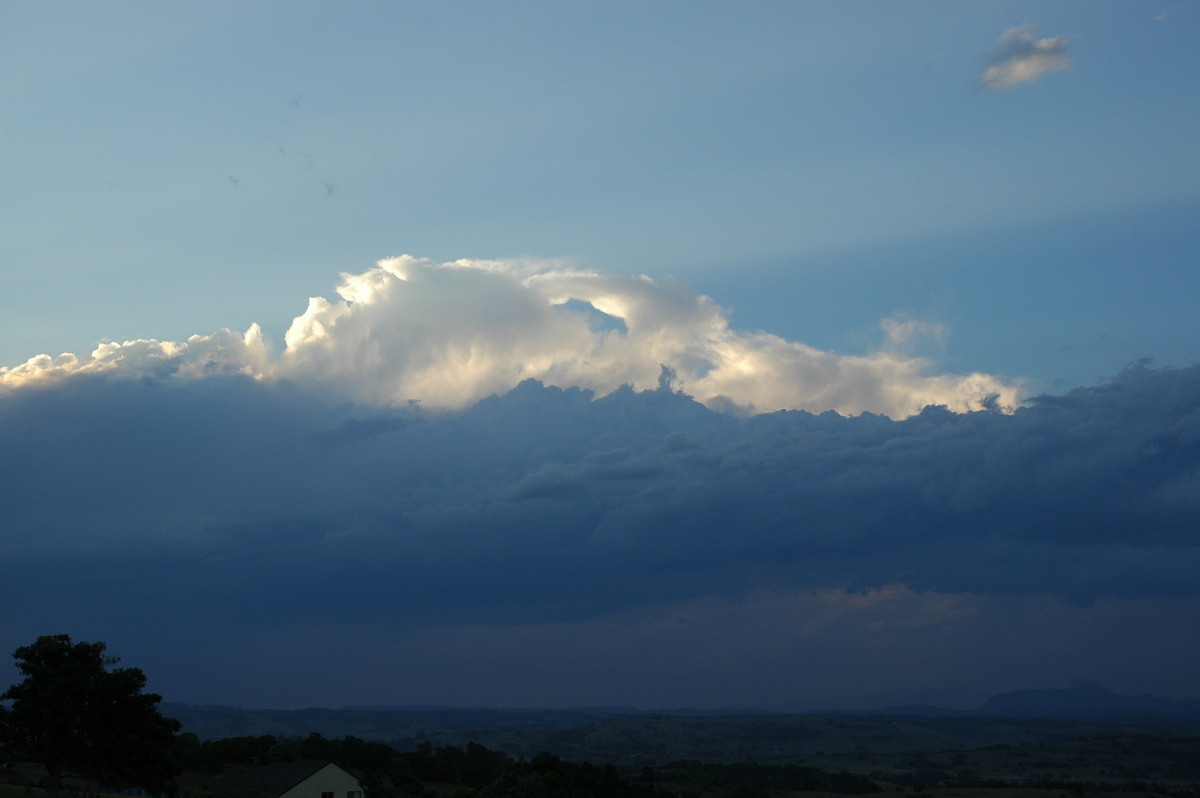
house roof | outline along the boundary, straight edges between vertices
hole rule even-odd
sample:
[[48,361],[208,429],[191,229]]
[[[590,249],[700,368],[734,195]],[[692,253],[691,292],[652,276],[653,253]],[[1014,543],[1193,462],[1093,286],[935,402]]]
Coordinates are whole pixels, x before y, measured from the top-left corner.
[[288,762],[275,762],[249,770],[241,774],[231,783],[227,783],[223,792],[241,795],[259,795],[268,798],[276,798],[327,766],[331,765],[345,770],[329,760],[317,759],[298,759]]

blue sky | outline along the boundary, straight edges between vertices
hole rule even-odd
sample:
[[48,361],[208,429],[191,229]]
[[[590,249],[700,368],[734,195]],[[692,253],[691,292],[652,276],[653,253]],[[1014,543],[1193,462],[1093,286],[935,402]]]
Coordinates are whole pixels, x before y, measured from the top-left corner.
[[[1195,429],[1200,233],[1200,5],[1194,2],[646,3],[4,2],[0,3],[0,452],[4,468],[5,601],[22,621],[0,636],[9,650],[45,632],[105,640],[175,700],[251,703],[764,705],[930,701],[969,707],[994,691],[1090,680],[1119,690],[1194,697],[1200,649],[1177,633],[1197,619]],[[1104,647],[1113,638],[1176,651],[1170,662],[1137,663]],[[303,597],[309,579],[336,593],[338,581],[357,586],[326,605]],[[388,668],[412,646],[427,654],[395,684]],[[943,651],[958,669],[929,678],[927,651]],[[219,640],[238,640],[260,665],[212,650]],[[886,654],[902,664],[886,676],[854,666]],[[353,672],[314,648],[361,652]],[[813,683],[797,686],[788,662],[804,662]],[[146,594],[173,597],[146,612]]]
[[[0,293],[0,364],[15,365],[38,353],[83,352],[102,339],[171,338],[260,323],[276,343],[309,296],[328,296],[341,271],[359,272],[380,258],[405,253],[435,259],[553,257],[607,272],[678,277],[732,312],[733,323],[851,354],[875,345],[879,319],[902,313],[944,325],[946,367],[1031,378],[1048,387],[1091,383],[1140,357],[1178,365],[1193,360],[1196,229],[1200,184],[1195,37],[1200,13],[1192,3],[938,3],[584,4],[80,3],[7,2],[3,14],[4,291]],[[1006,29],[1036,25],[1035,39],[1069,37],[1067,68],[1003,91],[979,90],[989,56]]]

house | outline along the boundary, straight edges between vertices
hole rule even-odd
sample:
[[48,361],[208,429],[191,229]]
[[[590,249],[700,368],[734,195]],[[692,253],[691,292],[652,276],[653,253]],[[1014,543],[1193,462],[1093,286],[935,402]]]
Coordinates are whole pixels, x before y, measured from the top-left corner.
[[301,759],[288,762],[275,762],[238,774],[236,778],[223,784],[215,793],[238,798],[363,798],[363,787],[358,778],[337,764],[326,760]]

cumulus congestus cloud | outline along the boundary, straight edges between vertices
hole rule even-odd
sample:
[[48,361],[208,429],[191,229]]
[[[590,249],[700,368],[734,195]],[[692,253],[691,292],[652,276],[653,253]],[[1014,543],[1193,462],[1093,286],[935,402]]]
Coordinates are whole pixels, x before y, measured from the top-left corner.
[[871,412],[902,418],[933,404],[961,412],[994,405],[1012,409],[1020,403],[1019,385],[985,374],[937,375],[929,361],[894,345],[863,356],[839,355],[769,334],[732,330],[722,308],[678,281],[614,275],[537,263],[467,260],[439,264],[405,255],[384,260],[362,274],[343,274],[336,300],[315,297],[286,333],[284,351],[276,357],[256,325],[243,334],[224,331],[178,343],[147,340],[102,344],[88,356],[38,356],[21,365],[0,370],[0,384],[10,390],[84,374],[135,375],[187,378],[234,374],[296,381],[356,402],[385,406],[417,402],[432,408],[461,408],[532,378],[561,388],[579,387],[603,396],[625,385],[640,390],[656,386],[664,366],[674,374],[676,388],[706,405],[744,415],[783,409],[834,410],[844,414]]

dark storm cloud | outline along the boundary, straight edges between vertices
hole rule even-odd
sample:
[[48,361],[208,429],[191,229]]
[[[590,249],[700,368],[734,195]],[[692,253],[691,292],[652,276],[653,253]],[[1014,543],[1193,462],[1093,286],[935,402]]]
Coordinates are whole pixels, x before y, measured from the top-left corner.
[[[980,678],[996,689],[1136,673],[1133,690],[1188,684],[1197,652],[1176,634],[1200,609],[1200,367],[1166,371],[1136,366],[1101,386],[1035,400],[1012,414],[929,409],[907,419],[782,412],[741,419],[715,412],[676,392],[621,389],[605,396],[526,383],[460,411],[388,410],[337,403],[288,383],[239,377],[73,378],[0,398],[0,597],[7,613],[0,646],[10,650],[45,632],[102,640],[167,681],[160,690],[178,698],[279,705],[412,702],[541,703],[630,702],[650,706],[829,697],[831,690],[930,699],[928,653],[974,664],[936,675],[936,686],[980,699]],[[1176,653],[1136,669],[1107,649],[1115,638]],[[789,669],[802,666],[808,676],[798,687]]]
[[[712,594],[736,595],[760,587],[865,589],[897,583],[925,591],[1054,595],[1074,600],[1200,594],[1200,475],[1200,369],[1160,370],[1138,367],[1101,386],[1039,399],[1012,415],[986,412],[958,415],[935,407],[905,421],[786,412],[735,421],[674,393],[620,391],[595,401],[587,391],[546,388],[532,382],[459,413],[430,415],[413,410],[388,414],[322,403],[288,388],[232,378],[172,383],[84,380],[6,397],[0,407],[6,583],[18,605],[46,590],[68,595],[103,584],[110,601],[146,612],[227,612],[230,606],[260,617],[402,617],[408,622],[540,620],[566,618]],[[143,588],[163,594],[151,609],[138,598]]]

